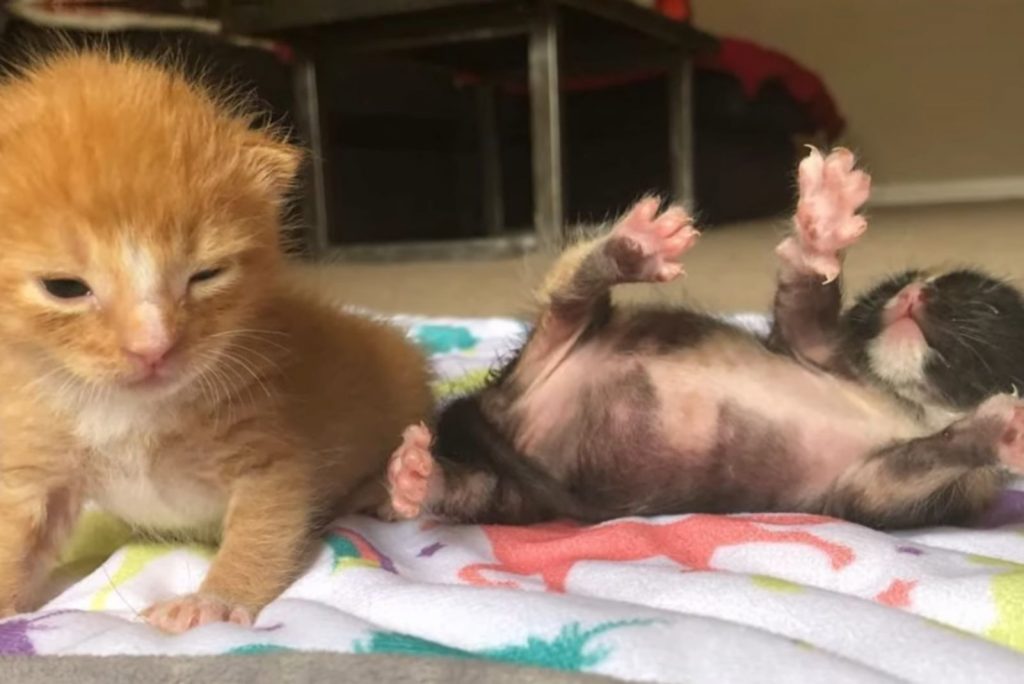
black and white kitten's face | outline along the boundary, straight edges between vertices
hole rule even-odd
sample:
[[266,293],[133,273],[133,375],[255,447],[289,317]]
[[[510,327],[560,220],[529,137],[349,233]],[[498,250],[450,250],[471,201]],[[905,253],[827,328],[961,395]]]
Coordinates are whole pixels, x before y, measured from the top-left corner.
[[859,372],[866,374],[910,400],[935,402],[953,409],[966,409],[974,406],[987,397],[1000,392],[1024,391],[1024,295],[1011,285],[974,270],[963,269],[939,274],[909,271],[890,278],[859,298],[843,317],[841,327],[843,353]]

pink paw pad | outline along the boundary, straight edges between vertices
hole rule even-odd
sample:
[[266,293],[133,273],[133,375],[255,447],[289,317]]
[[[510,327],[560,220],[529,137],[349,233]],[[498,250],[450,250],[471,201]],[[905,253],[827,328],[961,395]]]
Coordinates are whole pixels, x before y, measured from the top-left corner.
[[408,519],[418,517],[439,475],[435,468],[435,463],[430,453],[431,435],[429,429],[423,424],[409,426],[403,433],[403,442],[392,456],[388,466],[388,481],[392,512],[397,518]]
[[149,624],[163,631],[176,634],[207,624],[218,622],[227,622],[247,627],[251,626],[253,622],[252,616],[248,609],[241,606],[233,606],[215,597],[201,594],[191,594],[155,604],[141,614]]
[[637,203],[616,225],[609,237],[609,252],[624,276],[630,280],[649,282],[668,282],[684,272],[677,260],[696,243],[700,233],[693,228],[693,220],[682,207],[674,205],[659,214],[660,200],[649,196]]
[[840,269],[839,252],[856,242],[866,229],[866,219],[856,213],[868,197],[870,189],[870,177],[866,172],[856,169],[854,154],[843,148],[836,148],[826,158],[814,147],[799,165],[799,199],[794,220],[794,233],[779,245],[777,252],[794,263],[822,276],[829,282],[838,276]]

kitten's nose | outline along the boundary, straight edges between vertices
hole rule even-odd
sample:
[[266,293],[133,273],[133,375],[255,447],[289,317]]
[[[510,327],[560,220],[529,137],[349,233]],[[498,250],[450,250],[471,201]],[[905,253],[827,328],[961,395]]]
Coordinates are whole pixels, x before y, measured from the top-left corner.
[[124,350],[129,356],[135,358],[151,370],[155,370],[162,363],[174,346],[174,341],[168,337],[158,340],[143,340],[138,342],[132,341],[125,345]]
[[157,307],[144,304],[136,308],[133,325],[122,339],[122,350],[132,358],[153,372],[164,361],[177,342],[175,335]]
[[923,307],[927,301],[928,297],[923,284],[917,283],[905,287],[899,296],[900,302],[911,314]]
[[883,323],[890,324],[900,319],[909,318],[916,319],[922,314],[928,298],[927,292],[924,285],[920,283],[912,283],[902,289],[885,307],[883,314]]

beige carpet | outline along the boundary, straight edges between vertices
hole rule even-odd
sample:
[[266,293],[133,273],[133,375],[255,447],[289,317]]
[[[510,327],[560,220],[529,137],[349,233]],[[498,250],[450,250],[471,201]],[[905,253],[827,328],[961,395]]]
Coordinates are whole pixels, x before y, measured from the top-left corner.
[[[517,259],[376,264],[344,263],[304,266],[301,273],[326,293],[345,302],[386,312],[400,312],[439,315],[515,315],[529,312],[529,288],[536,284],[549,260],[549,255],[533,254]],[[854,292],[893,270],[914,266],[970,264],[1024,282],[1024,202],[872,210],[869,232],[847,257],[847,285]],[[670,285],[627,288],[624,296],[690,301],[710,310],[729,311],[764,310],[770,305],[774,273],[773,247],[786,228],[786,219],[724,226],[706,232],[697,247],[685,260],[688,276]]]

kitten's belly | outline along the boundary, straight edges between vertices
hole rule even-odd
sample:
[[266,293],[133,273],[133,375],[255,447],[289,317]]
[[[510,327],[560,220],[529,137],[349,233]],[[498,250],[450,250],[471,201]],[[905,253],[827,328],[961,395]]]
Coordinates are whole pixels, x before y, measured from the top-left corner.
[[129,454],[126,459],[111,455],[107,467],[103,467],[91,484],[89,496],[99,506],[135,526],[158,531],[204,531],[218,524],[226,511],[226,498],[222,493],[199,482],[164,472],[154,474],[147,455]]
[[884,393],[826,373],[809,370],[787,360],[767,354],[751,354],[744,365],[716,367],[693,364],[663,365],[661,372],[653,371],[659,381],[659,393],[667,405],[674,408],[674,415],[687,414],[686,420],[665,421],[671,442],[693,444],[694,435],[705,437],[705,447],[720,433],[721,408],[727,404],[733,407],[732,420],[749,421],[766,427],[774,438],[766,445],[787,455],[794,467],[789,487],[800,498],[808,499],[820,495],[830,487],[836,477],[855,462],[891,442],[921,437],[928,430]]

